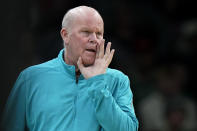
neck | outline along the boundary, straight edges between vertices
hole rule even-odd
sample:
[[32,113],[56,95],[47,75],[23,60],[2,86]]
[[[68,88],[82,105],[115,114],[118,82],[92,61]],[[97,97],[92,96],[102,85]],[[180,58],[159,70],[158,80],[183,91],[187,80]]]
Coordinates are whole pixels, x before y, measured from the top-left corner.
[[68,54],[67,51],[64,51],[64,57],[63,57],[66,64],[70,65],[74,65],[77,69],[77,64],[76,63],[71,60],[73,59],[70,59]]
[[78,75],[79,76],[80,75],[80,71],[77,65],[78,64],[76,64],[69,60],[68,56],[66,52],[64,52],[64,57],[63,58],[65,63],[69,65],[74,65],[75,67],[76,77]]

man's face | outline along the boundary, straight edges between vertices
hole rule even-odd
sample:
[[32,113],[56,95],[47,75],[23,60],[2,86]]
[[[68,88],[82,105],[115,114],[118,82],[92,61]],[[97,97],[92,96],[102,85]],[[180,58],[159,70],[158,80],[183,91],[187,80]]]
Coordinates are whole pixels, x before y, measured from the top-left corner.
[[71,64],[76,65],[78,58],[81,56],[83,64],[86,66],[89,66],[94,64],[95,59],[96,55],[97,45],[102,42],[103,38],[103,22],[100,16],[90,13],[89,15],[79,16],[75,18],[74,22],[73,22],[69,33],[68,34],[68,41],[66,45],[67,56],[66,57],[67,61]]

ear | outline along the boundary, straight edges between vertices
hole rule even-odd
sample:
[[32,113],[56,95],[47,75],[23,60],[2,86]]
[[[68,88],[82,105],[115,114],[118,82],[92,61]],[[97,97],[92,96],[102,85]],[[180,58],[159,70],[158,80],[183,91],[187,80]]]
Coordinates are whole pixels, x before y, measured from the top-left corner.
[[64,44],[68,45],[69,41],[69,39],[68,30],[66,28],[62,28],[60,32],[62,38],[64,42]]

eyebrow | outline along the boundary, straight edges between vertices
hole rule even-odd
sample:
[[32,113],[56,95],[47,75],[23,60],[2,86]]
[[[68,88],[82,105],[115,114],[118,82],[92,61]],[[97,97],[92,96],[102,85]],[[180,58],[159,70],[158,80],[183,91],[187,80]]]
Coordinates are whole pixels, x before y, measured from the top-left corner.
[[[87,27],[82,27],[81,30],[89,30],[87,31],[92,30]],[[98,32],[103,33],[102,28],[100,31],[98,28],[96,32]]]

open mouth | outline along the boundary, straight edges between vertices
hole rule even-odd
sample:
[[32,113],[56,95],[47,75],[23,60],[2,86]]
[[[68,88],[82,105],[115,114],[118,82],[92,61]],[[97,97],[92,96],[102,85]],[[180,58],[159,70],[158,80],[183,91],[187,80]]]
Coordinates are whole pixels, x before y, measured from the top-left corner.
[[92,49],[85,49],[90,52],[94,52],[95,54],[96,50]]

